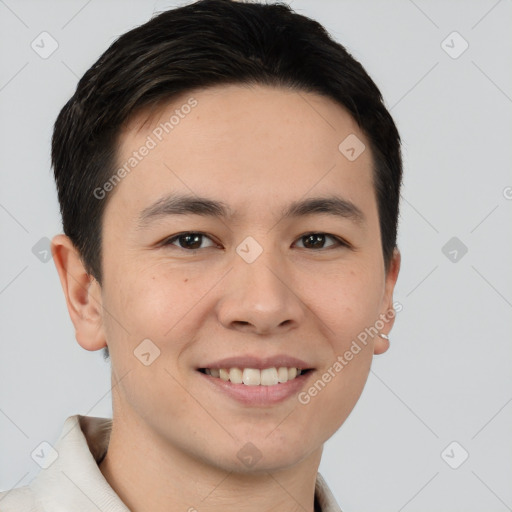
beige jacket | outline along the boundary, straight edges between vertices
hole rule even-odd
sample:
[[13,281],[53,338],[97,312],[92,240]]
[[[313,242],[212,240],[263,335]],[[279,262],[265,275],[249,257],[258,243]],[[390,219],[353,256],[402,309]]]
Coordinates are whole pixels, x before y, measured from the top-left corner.
[[[34,452],[34,458],[40,456],[42,469],[29,485],[22,487],[0,492],[0,512],[130,512],[103,476],[97,464],[102,460],[107,450],[112,423],[112,419],[75,415],[66,420],[60,437],[54,447],[55,453],[50,445],[43,445],[40,452]],[[341,512],[325,481],[318,472],[316,481],[315,506],[322,512]]]

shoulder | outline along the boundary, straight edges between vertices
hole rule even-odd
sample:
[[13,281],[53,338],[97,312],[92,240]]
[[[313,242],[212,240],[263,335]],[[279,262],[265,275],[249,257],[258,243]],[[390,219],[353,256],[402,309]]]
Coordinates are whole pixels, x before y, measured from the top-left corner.
[[44,508],[39,504],[35,494],[29,486],[25,486],[1,492],[0,493],[0,510],[3,512],[44,512]]

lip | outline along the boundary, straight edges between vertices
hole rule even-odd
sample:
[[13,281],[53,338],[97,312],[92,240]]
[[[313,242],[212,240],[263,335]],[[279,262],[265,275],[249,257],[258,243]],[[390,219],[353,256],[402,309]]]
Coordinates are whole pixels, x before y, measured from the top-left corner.
[[248,355],[224,358],[216,361],[199,366],[195,369],[205,368],[216,369],[244,368],[263,369],[274,367],[294,367],[302,369],[314,369],[312,365],[300,359],[286,355],[281,354],[264,358]]
[[[315,372],[313,369],[289,381],[271,386],[251,386],[243,384],[236,384],[196,371],[196,373],[200,378],[205,379],[203,382],[212,387],[215,392],[219,392],[245,405],[266,407],[280,403],[298,394],[305,386]],[[231,362],[233,359],[225,360]],[[296,366],[293,363],[291,367]]]

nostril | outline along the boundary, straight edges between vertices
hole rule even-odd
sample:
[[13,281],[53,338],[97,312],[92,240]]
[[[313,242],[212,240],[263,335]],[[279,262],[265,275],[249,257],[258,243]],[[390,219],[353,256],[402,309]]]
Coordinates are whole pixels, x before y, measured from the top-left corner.
[[246,321],[234,321],[233,323],[236,325],[242,326],[249,325],[250,325],[250,323]]

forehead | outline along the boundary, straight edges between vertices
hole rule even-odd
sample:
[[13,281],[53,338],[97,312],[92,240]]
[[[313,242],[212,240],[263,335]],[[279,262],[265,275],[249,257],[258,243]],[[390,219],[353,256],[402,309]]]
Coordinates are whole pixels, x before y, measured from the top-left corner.
[[[310,192],[316,195],[338,191],[354,202],[369,200],[362,195],[373,197],[372,161],[367,140],[355,121],[346,110],[331,99],[316,94],[276,87],[228,85],[193,91],[182,95],[152,112],[144,112],[133,118],[120,135],[117,162],[119,168],[124,166],[128,171],[116,189],[112,203],[123,202],[126,209],[141,211],[160,196],[178,190],[201,196],[216,196],[230,203],[235,209],[270,208],[272,204],[304,196]],[[355,159],[349,159],[344,152],[347,140],[359,152],[366,147]]]

